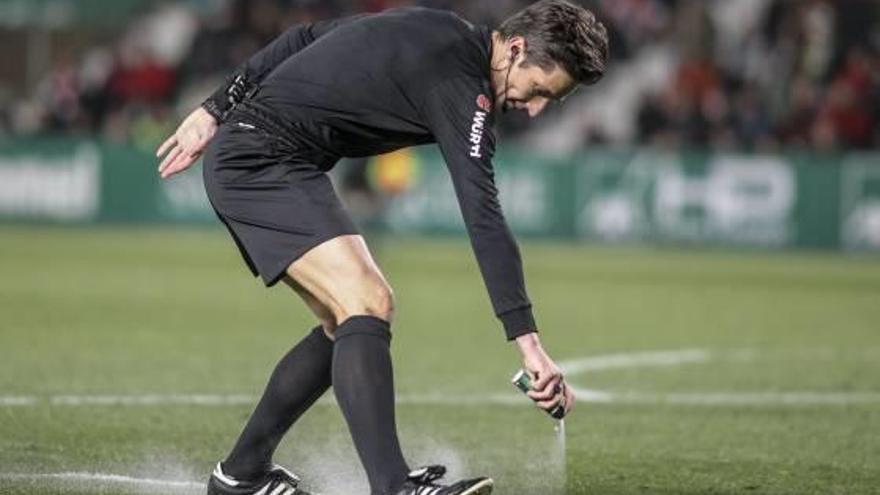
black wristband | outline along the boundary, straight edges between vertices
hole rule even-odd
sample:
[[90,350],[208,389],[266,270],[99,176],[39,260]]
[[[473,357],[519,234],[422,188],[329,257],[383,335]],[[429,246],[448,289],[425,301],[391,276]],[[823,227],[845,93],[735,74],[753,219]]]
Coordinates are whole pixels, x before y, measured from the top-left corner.
[[216,103],[213,98],[207,98],[200,106],[209,114],[219,123],[224,122],[224,112],[219,109]]
[[219,122],[223,122],[232,110],[241,102],[255,94],[258,86],[250,82],[245,72],[237,72],[231,76],[228,83],[216,91],[202,103],[202,107]]

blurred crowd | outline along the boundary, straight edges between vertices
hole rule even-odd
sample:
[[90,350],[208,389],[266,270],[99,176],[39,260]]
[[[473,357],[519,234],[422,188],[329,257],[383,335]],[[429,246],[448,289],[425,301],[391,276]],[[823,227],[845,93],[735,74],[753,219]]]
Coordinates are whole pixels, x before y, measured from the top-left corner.
[[[665,83],[645,93],[637,114],[637,140],[671,147],[683,144],[721,148],[771,149],[781,147],[808,147],[821,150],[873,148],[880,144],[880,51],[879,2],[807,0],[766,2],[727,0],[727,5],[711,6],[711,2],[677,2],[678,6],[645,20],[644,29],[627,22],[622,38],[634,41],[635,48],[644,42],[644,34],[652,29],[666,29],[678,61]],[[624,4],[644,4],[652,2],[639,0],[607,0],[626,16]],[[665,21],[656,27],[657,18]]]
[[[608,77],[596,87],[580,90],[569,102],[532,123],[520,118],[509,119],[501,131],[510,134],[564,133],[575,147],[594,143],[637,144],[669,148],[704,147],[761,151],[795,147],[821,150],[874,148],[880,144],[880,1],[863,0],[593,0],[580,2],[594,9],[606,22],[612,35],[613,59]],[[155,2],[103,43],[80,50],[53,49],[51,68],[26,94],[12,94],[0,86],[0,134],[15,135],[55,134],[98,135],[109,140],[152,146],[243,60],[292,24],[405,5],[417,5],[454,10],[474,22],[495,25],[530,1],[514,0],[195,0],[188,2]]]

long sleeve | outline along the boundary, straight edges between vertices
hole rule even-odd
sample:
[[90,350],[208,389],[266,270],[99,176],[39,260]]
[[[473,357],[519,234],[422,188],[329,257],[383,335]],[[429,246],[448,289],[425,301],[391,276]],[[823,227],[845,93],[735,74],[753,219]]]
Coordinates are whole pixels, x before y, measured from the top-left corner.
[[491,159],[495,149],[495,139],[492,129],[493,120],[489,85],[476,78],[463,77],[443,82],[433,88],[426,96],[423,107],[423,113],[440,148],[448,167],[471,243],[496,315],[502,322],[509,340],[537,330],[526,290],[519,248],[507,224],[500,207]]
[[280,64],[335,28],[339,26],[355,20],[364,16],[358,15],[345,18],[298,25],[290,28],[238,67],[222,86],[203,102],[202,107],[219,121],[223,120],[226,114]]

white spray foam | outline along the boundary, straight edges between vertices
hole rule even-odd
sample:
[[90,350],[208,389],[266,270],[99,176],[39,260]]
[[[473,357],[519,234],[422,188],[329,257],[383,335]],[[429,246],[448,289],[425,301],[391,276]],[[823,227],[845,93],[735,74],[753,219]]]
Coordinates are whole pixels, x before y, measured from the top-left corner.
[[302,425],[297,425],[290,441],[293,445],[291,449],[285,448],[283,453],[277,456],[282,464],[290,460],[290,467],[303,478],[303,488],[318,491],[325,495],[344,495],[358,493],[369,493],[369,489],[364,471],[356,454],[347,430],[341,424],[339,429],[328,431],[319,436],[311,432],[303,431]]

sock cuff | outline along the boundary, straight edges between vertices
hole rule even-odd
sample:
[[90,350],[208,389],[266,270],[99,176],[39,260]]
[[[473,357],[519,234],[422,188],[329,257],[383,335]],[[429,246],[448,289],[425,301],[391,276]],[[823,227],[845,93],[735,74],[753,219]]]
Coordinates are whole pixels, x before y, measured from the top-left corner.
[[336,341],[354,335],[368,335],[380,338],[390,342],[391,338],[390,326],[389,322],[373,316],[364,315],[350,317],[337,327],[335,334]]
[[313,329],[310,333],[310,338],[317,339],[323,342],[329,343],[331,345],[333,344],[333,340],[326,335],[323,325],[319,325]]

